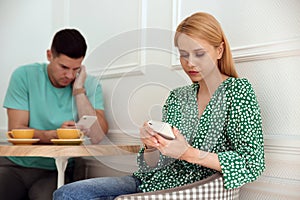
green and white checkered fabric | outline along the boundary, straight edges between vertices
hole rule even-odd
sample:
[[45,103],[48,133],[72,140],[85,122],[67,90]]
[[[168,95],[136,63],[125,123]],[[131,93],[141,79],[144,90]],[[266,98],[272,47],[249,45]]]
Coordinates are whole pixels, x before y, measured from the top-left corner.
[[200,181],[187,185],[171,189],[164,190],[153,192],[139,193],[128,195],[122,195],[116,198],[116,200],[239,200],[239,188],[233,189],[228,190],[224,188],[222,174],[218,173],[212,176]]

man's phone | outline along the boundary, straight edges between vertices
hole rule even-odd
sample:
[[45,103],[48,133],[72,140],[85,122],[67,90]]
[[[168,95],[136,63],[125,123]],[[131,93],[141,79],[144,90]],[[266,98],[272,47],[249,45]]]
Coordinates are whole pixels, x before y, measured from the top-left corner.
[[175,139],[175,135],[173,133],[171,125],[167,123],[153,120],[150,120],[146,123],[148,123],[149,127],[153,129],[156,132],[163,137],[167,139],[171,139],[169,140]]
[[84,129],[88,129],[94,124],[97,119],[97,116],[93,116],[85,115],[83,116],[82,116],[78,122],[77,121],[76,126],[79,126],[83,128]]

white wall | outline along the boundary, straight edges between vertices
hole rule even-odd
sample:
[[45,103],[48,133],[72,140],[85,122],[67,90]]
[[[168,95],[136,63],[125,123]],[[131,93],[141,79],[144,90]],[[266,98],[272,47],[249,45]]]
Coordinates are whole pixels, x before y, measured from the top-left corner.
[[[27,63],[46,60],[45,51],[49,47],[52,36],[60,27],[74,27],[80,29],[87,39],[88,45],[88,54],[85,62],[90,73],[99,76],[103,84],[107,117],[110,124],[110,133],[114,135],[123,133],[136,136],[140,125],[143,121],[152,118],[159,119],[161,107],[170,89],[190,83],[180,68],[172,47],[172,32],[181,19],[197,11],[204,11],[212,13],[221,23],[231,44],[238,71],[241,76],[249,78],[255,88],[262,110],[263,124],[265,139],[267,170],[259,180],[244,187],[241,194],[241,199],[299,199],[300,179],[300,126],[299,122],[300,116],[299,72],[300,52],[300,0],[246,0],[242,1],[234,0],[221,1],[213,0],[208,1],[202,0],[164,0],[87,0],[83,1],[69,0],[46,0],[42,1],[34,0],[21,1],[15,0],[0,0],[1,45],[1,80],[0,96],[3,101],[10,74],[17,66]],[[6,129],[7,119],[3,108],[0,113],[0,127],[3,133]]]
[[[0,0],[0,22],[1,26],[0,31],[1,36],[0,41],[1,46],[0,51],[1,58],[0,63],[1,68],[0,81],[1,82],[0,93],[1,105],[2,105],[11,72],[18,66],[27,63],[46,60],[46,49],[49,45],[51,40],[48,39],[52,37],[52,16],[51,1],[45,1],[33,0],[29,1],[7,0]],[[4,109],[0,109],[0,125],[1,129],[6,129],[7,124],[6,113]],[[32,5],[36,5],[36,9],[32,9]]]

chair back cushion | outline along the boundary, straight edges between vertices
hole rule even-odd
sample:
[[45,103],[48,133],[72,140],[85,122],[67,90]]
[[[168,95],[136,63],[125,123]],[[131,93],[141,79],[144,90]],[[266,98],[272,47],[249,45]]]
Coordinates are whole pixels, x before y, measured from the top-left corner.
[[219,172],[207,178],[190,184],[170,189],[162,190],[153,192],[139,193],[127,195],[122,195],[116,198],[116,200],[239,200],[239,188],[226,190],[224,187],[224,183],[222,175]]

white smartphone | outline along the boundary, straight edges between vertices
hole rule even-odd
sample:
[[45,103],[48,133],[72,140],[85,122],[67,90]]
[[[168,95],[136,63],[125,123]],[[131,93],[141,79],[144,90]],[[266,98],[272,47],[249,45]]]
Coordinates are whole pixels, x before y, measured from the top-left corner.
[[150,120],[147,122],[150,127],[151,128],[156,132],[162,136],[167,139],[175,139],[175,135],[173,133],[171,125],[167,123],[153,120]]
[[89,129],[95,122],[97,120],[97,116],[93,116],[86,115],[82,116],[78,122],[77,121],[76,126],[79,126],[85,129]]

